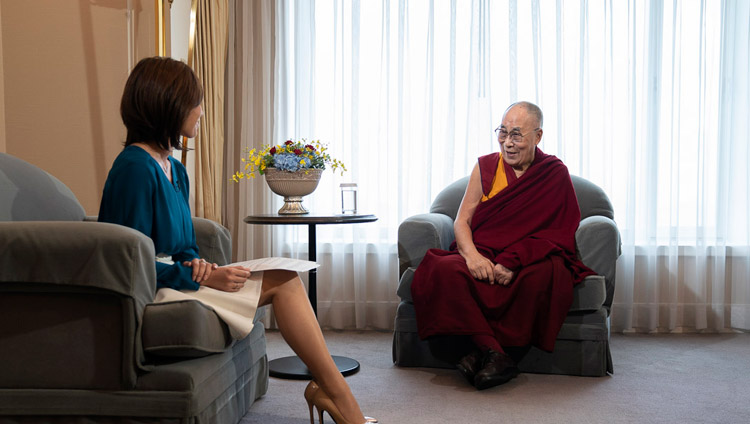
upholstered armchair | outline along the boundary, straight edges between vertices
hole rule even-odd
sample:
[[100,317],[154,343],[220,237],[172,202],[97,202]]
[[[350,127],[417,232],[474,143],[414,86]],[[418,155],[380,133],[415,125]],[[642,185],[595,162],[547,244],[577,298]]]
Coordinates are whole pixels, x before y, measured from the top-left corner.
[[[268,375],[264,326],[259,321],[245,339],[234,342],[229,336],[228,328],[211,309],[196,301],[153,304],[155,285],[154,247],[150,239],[136,230],[87,218],[73,193],[57,179],[33,165],[0,152],[0,422],[215,423],[236,423],[267,389]],[[222,265],[230,261],[231,245],[227,229],[206,219],[193,219],[201,255]]]
[[[610,312],[615,284],[616,261],[621,252],[620,234],[614,220],[613,208],[606,194],[597,186],[583,178],[571,176],[581,211],[581,221],[576,234],[576,242],[583,262],[599,274],[587,278],[575,287],[573,304],[558,336],[553,354],[532,347],[519,363],[520,371],[529,372],[592,376],[601,376],[614,371],[610,352]],[[453,223],[468,182],[467,176],[446,187],[435,199],[428,213],[408,217],[398,228],[398,251],[400,267],[400,279],[397,293],[401,299],[396,315],[393,343],[393,361],[398,366],[453,368],[459,352],[451,351],[456,345],[435,340],[430,342],[420,340],[417,334],[416,320],[411,295],[411,284],[414,272],[429,248],[447,249],[454,240]]]

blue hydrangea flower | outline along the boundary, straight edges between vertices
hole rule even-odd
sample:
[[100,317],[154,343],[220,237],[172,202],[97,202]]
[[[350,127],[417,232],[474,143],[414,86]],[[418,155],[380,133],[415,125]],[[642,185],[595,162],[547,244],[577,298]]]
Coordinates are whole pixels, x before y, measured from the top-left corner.
[[282,153],[274,156],[274,165],[277,169],[291,172],[295,172],[302,168],[300,161],[305,158],[303,156],[299,156],[293,153]]

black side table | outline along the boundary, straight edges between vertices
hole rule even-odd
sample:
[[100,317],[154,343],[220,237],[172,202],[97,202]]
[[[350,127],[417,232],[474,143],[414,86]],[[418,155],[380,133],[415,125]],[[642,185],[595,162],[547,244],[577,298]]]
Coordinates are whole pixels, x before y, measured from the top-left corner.
[[[367,214],[312,214],[296,215],[262,214],[247,216],[243,221],[249,224],[268,225],[308,225],[308,260],[315,262],[317,257],[316,246],[316,225],[331,224],[348,224],[374,222],[378,219],[375,215]],[[304,363],[296,356],[291,356],[276,359],[269,361],[269,374],[274,377],[292,379],[311,379],[312,377]],[[352,358],[332,355],[333,359],[341,373],[346,376],[356,373],[360,369],[360,364]],[[308,272],[308,296],[314,312],[317,316],[317,273],[315,268]]]

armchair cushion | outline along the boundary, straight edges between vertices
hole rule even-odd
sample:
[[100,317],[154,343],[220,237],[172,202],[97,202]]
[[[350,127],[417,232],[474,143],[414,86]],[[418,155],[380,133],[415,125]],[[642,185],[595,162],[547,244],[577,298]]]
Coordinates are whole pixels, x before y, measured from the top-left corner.
[[155,303],[146,306],[143,318],[144,323],[142,337],[144,350],[149,358],[160,357],[191,358],[200,357],[224,351],[232,342],[228,327],[216,314],[211,308],[199,302],[191,300],[173,302]]
[[[144,350],[147,355],[147,360],[161,362],[169,358],[197,358],[223,352],[233,345],[234,341],[227,325],[216,313],[212,308],[196,300],[182,300],[178,301],[154,303],[147,305],[144,312],[142,342]],[[258,308],[254,321],[256,324],[264,316],[265,308]]]

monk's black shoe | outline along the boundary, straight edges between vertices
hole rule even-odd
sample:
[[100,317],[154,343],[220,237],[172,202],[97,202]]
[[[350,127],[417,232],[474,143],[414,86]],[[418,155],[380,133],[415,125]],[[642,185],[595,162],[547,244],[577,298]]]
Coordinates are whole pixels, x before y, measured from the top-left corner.
[[483,366],[476,374],[473,381],[474,385],[478,390],[482,390],[503,384],[514,378],[519,374],[519,370],[510,356],[504,353],[498,352],[493,350],[489,350],[483,359]]
[[460,373],[473,385],[475,376],[481,368],[482,364],[482,353],[478,349],[474,349],[474,350],[462,358],[461,359],[456,366]]

